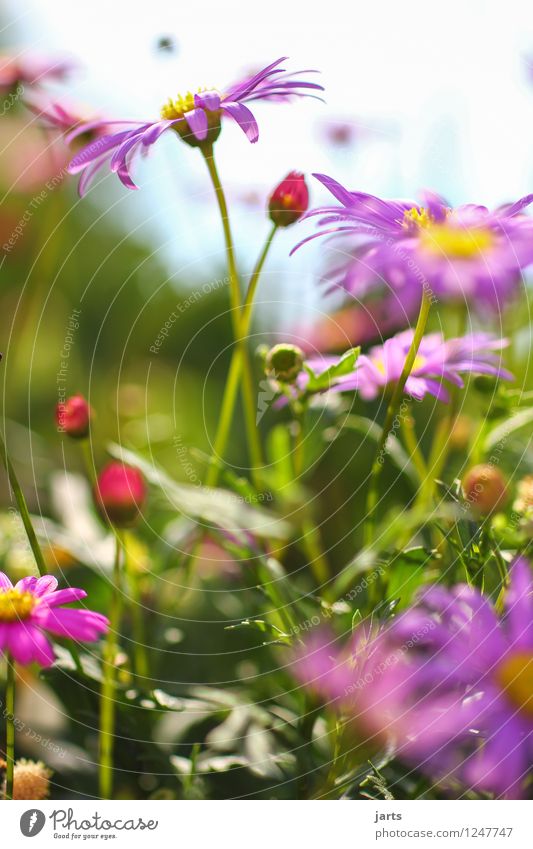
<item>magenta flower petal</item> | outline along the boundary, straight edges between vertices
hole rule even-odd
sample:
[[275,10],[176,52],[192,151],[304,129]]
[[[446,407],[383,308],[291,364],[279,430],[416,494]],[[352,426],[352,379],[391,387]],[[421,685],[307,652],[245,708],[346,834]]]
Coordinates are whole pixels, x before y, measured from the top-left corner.
[[58,591],[48,593],[42,598],[42,603],[47,605],[49,607],[56,607],[60,605],[78,601],[88,596],[85,590],[78,588],[66,588]]
[[0,583],[0,651],[9,652],[17,662],[25,665],[35,662],[42,666],[53,664],[54,656],[52,647],[44,632],[48,630],[52,634],[77,640],[95,641],[107,630],[109,623],[106,617],[90,610],[66,608],[61,605],[83,599],[87,595],[83,589],[75,588],[56,589],[58,584],[54,576],[48,575],[38,578],[31,576],[23,579],[13,588],[7,577],[0,573],[3,579]]
[[12,584],[10,580],[6,574],[2,572],[0,572],[0,590],[3,589],[8,589],[12,588]]
[[100,614],[87,610],[60,608],[41,609],[36,615],[41,627],[58,636],[70,638],[79,641],[94,641],[107,630],[108,624],[107,618]]

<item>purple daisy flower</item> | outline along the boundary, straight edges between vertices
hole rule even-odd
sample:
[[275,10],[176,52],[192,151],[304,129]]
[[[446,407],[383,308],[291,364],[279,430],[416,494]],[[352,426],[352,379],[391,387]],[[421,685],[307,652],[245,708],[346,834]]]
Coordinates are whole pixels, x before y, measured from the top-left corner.
[[336,704],[379,742],[393,741],[398,755],[444,784],[457,779],[465,787],[507,798],[520,798],[524,793],[526,778],[533,765],[533,577],[527,560],[518,557],[512,565],[503,614],[500,618],[491,602],[474,587],[462,584],[449,589],[437,584],[423,592],[417,604],[398,617],[367,645],[363,660],[353,647],[341,653],[331,650],[331,643],[316,640],[296,662],[296,674],[302,682]]
[[25,665],[35,662],[44,667],[50,666],[54,661],[54,652],[45,632],[61,637],[82,641],[95,641],[107,630],[109,622],[105,616],[89,610],[66,608],[62,605],[85,598],[87,594],[84,590],[76,588],[57,590],[58,582],[52,575],[22,578],[14,587],[6,575],[0,571],[0,651],[9,652],[16,662]]
[[[137,153],[147,151],[167,129],[175,129],[182,139],[192,146],[212,145],[221,131],[221,121],[223,117],[231,117],[240,126],[250,142],[255,143],[259,136],[259,129],[254,115],[245,104],[257,100],[287,101],[294,96],[313,96],[312,92],[324,90],[319,84],[296,78],[294,73],[287,73],[280,65],[286,57],[277,60],[258,72],[231,86],[222,93],[212,89],[207,89],[168,100],[161,110],[160,119],[148,122],[120,121],[107,122],[125,128],[106,135],[84,148],[71,162],[68,170],[72,174],[83,172],[80,181],[80,194],[84,193],[97,172],[107,163],[126,187],[133,189],[137,188],[130,175],[130,164]],[[70,134],[69,141],[79,134],[104,126],[106,122],[92,122],[81,126]],[[316,73],[313,71],[300,71],[296,74]]]
[[[461,374],[488,375],[509,380],[514,379],[512,374],[501,367],[498,352],[507,344],[507,340],[499,339],[485,333],[475,333],[445,341],[441,333],[432,333],[423,337],[413,368],[405,386],[405,392],[420,401],[429,393],[444,403],[449,400],[449,394],[442,381],[447,381],[460,387],[465,386]],[[387,386],[399,380],[414,333],[411,328],[387,340],[382,346],[372,347],[368,354],[359,356],[354,371],[337,379],[329,390],[337,392],[355,390],[366,400],[372,400]],[[307,364],[315,373],[319,374],[336,362],[337,358],[328,356],[308,359]],[[302,374],[299,379],[300,388],[304,390],[309,378],[306,374]]]
[[308,212],[304,218],[319,216],[319,232],[300,242],[293,250],[313,239],[325,235],[358,236],[358,243],[349,245],[347,260],[329,273],[328,279],[357,297],[362,296],[381,281],[395,288],[413,287],[419,291],[426,286],[436,297],[478,299],[495,307],[506,300],[515,290],[523,269],[533,262],[533,220],[521,213],[533,202],[533,193],[492,211],[483,206],[468,204],[452,208],[437,194],[426,192],[421,206],[411,201],[385,200],[366,193],[348,190],[327,175],[313,174],[342,205],[320,207]]

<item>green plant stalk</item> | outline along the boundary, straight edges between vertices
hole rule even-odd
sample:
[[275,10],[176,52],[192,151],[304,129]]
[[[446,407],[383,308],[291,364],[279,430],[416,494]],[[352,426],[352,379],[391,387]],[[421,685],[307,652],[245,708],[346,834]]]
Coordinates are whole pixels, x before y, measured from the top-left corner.
[[[234,367],[234,374],[228,376],[231,392],[237,393],[240,383],[240,369],[243,374],[243,400],[246,430],[252,467],[256,469],[263,465],[262,451],[256,424],[256,401],[253,386],[253,375],[249,355],[241,329],[241,297],[228,209],[225,196],[216,165],[212,146],[206,146],[202,151],[216,195],[223,228],[230,289],[230,300],[232,323],[235,341],[242,364]],[[228,400],[226,409],[222,409],[212,457],[220,456],[224,452],[217,451],[217,443],[222,444],[224,438],[224,449],[231,424],[233,407]],[[211,462],[206,480],[206,485],[215,486],[218,479],[218,467]]]
[[6,694],[6,783],[5,799],[8,800],[13,800],[14,774],[15,752],[15,724],[14,720],[15,702],[15,668],[13,658],[8,654],[7,657]]
[[419,313],[412,341],[399,379],[396,384],[388,405],[385,420],[372,467],[370,483],[367,497],[365,523],[365,546],[369,546],[373,539],[375,515],[378,498],[378,483],[384,463],[383,458],[388,437],[390,433],[402,399],[406,382],[412,370],[424,334],[431,305],[430,297],[423,288]]
[[20,514],[28,540],[34,556],[40,576],[47,574],[47,569],[42,552],[36,536],[27,506],[26,501],[7,451],[7,447],[0,433],[0,452],[2,456],[2,460],[7,473],[10,485],[15,497]]
[[134,642],[134,650],[133,654],[134,662],[134,672],[138,684],[142,684],[142,688],[146,689],[146,683],[149,676],[149,667],[146,647],[140,596],[138,577],[131,565],[131,559],[128,552],[127,541],[124,547],[124,571],[128,581],[129,593],[131,600],[129,607],[132,623]]
[[[311,519],[306,519],[302,522],[301,533],[302,531],[301,541],[302,547],[309,559],[309,566],[319,586],[325,583],[329,576],[329,567],[325,556],[322,550],[320,532]],[[293,467],[295,482],[302,475],[305,467],[304,441],[305,429],[305,408],[300,410],[292,408],[295,417],[296,433],[294,439]]]
[[426,479],[427,471],[426,463],[417,439],[414,424],[414,419],[410,413],[406,416],[401,418],[401,428],[404,441],[417,472],[420,483],[423,485]]
[[97,476],[91,449],[91,444],[89,438],[87,437],[80,440],[80,445],[87,476],[92,487],[94,488],[97,483]]
[[121,574],[120,563],[122,547],[120,536],[117,531],[116,536],[116,548],[113,572],[111,604],[109,618],[110,622],[103,653],[103,674],[100,703],[99,787],[101,799],[110,799],[112,795],[115,717],[116,664],[117,646],[117,635],[120,624],[121,606]]

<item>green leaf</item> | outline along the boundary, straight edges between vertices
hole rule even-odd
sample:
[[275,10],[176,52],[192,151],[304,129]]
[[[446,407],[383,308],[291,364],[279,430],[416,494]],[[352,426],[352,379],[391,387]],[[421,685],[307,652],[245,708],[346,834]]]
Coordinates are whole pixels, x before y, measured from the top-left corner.
[[417,590],[424,584],[436,578],[437,574],[435,570],[429,568],[439,556],[436,551],[430,550],[423,547],[414,547],[398,553],[390,562],[386,568],[388,579],[387,595],[389,599],[395,598],[399,599],[398,609],[402,609],[409,604]]
[[499,443],[506,440],[510,434],[533,422],[533,408],[526,408],[515,413],[511,418],[507,418],[491,430],[486,438],[484,447],[485,451],[489,451]]
[[231,492],[225,490],[176,482],[164,471],[154,463],[143,458],[137,454],[114,443],[108,445],[108,452],[114,457],[141,470],[149,483],[159,488],[172,506],[182,514],[213,526],[232,532],[239,530],[248,531],[257,536],[275,539],[287,539],[290,534],[290,525],[271,512],[251,505]]
[[351,349],[344,353],[338,361],[330,366],[318,375],[307,365],[303,365],[309,376],[309,380],[306,386],[306,393],[312,393],[322,391],[329,389],[336,379],[345,375],[349,374],[353,371],[360,353],[360,348],[356,347]]

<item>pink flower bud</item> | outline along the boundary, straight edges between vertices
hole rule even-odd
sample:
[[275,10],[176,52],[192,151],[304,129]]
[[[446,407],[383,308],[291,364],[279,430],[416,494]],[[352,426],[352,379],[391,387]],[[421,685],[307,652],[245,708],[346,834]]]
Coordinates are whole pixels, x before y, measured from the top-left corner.
[[146,485],[141,472],[134,468],[119,462],[110,462],[102,471],[98,477],[94,495],[96,503],[103,516],[116,526],[127,526],[133,524],[146,499]]
[[65,402],[58,403],[56,409],[56,419],[60,431],[65,433],[74,438],[85,438],[88,434],[91,415],[91,410],[87,402],[84,397],[80,395],[69,397]]
[[308,208],[309,200],[309,195],[304,175],[293,170],[274,190],[269,201],[269,215],[274,224],[283,227],[289,226],[298,220]]

